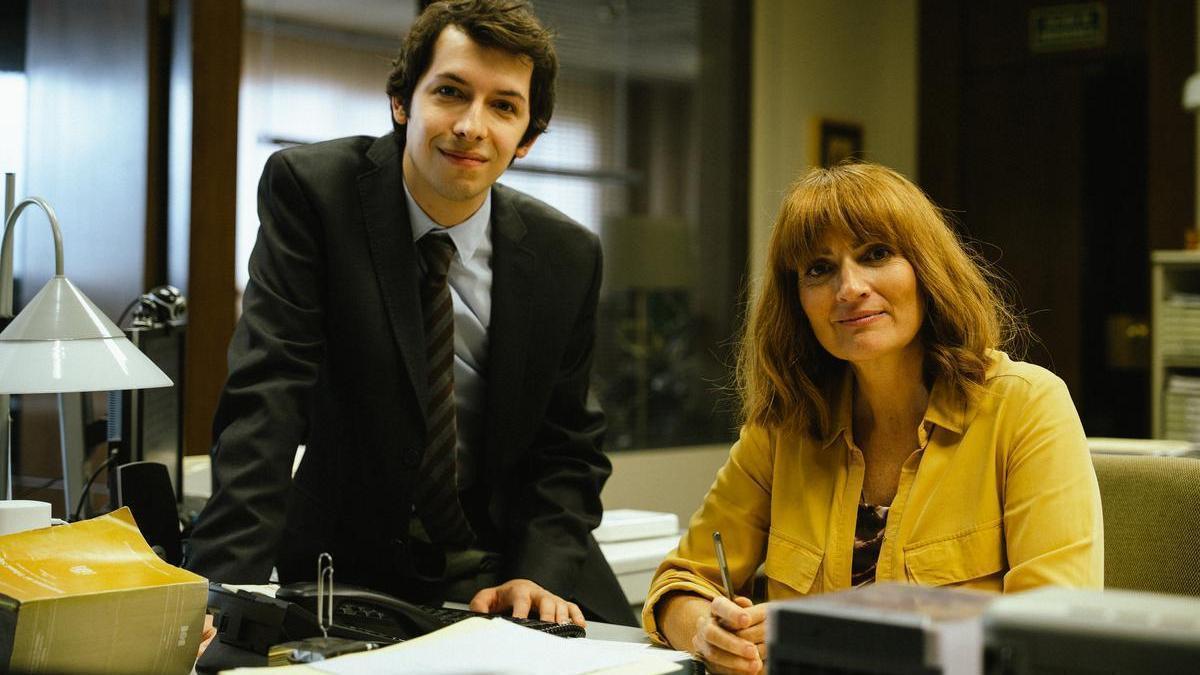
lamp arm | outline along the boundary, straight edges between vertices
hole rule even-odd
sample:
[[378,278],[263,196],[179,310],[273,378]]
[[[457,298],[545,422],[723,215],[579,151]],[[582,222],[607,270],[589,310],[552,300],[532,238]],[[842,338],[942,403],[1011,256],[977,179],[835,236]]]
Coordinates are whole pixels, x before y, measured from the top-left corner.
[[60,277],[64,275],[63,246],[61,231],[54,209],[44,200],[37,197],[30,197],[19,202],[7,216],[5,222],[3,244],[0,250],[0,287],[8,290],[0,300],[0,318],[11,318],[13,314],[12,303],[13,273],[11,256],[14,227],[17,220],[24,209],[31,205],[36,205],[44,211],[51,225],[55,249],[55,275]]

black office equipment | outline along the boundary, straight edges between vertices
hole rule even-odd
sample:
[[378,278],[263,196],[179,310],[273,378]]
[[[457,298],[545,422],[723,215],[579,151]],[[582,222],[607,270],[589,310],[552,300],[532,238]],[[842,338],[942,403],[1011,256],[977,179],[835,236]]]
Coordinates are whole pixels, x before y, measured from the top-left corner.
[[[534,619],[513,617],[500,614],[487,614],[461,609],[415,605],[386,594],[346,584],[333,584],[333,609],[335,625],[347,625],[401,638],[418,636],[471,617],[502,618],[526,627],[562,637],[584,637],[586,633],[584,628],[573,623],[562,624]],[[316,582],[301,582],[281,587],[276,594],[277,598],[293,601],[311,612],[316,610],[317,588]]]
[[[303,582],[279,588],[275,597],[241,589],[234,590],[214,582],[209,587],[208,612],[214,615],[214,626],[222,643],[261,656],[268,655],[272,646],[322,635],[317,615],[317,583]],[[385,594],[342,584],[334,586],[333,621],[327,632],[329,636],[385,644],[391,644],[422,635],[473,616],[498,617],[459,609],[417,606]],[[585,632],[583,628],[574,624],[559,624],[537,620],[503,617],[518,624],[565,637],[583,637]]]
[[1107,589],[1103,591],[1049,587],[997,598],[984,614],[984,636],[987,654],[986,674],[991,675],[1087,675],[1098,673],[1152,673],[1156,675],[1189,674],[1200,672],[1200,598],[1164,594]]
[[772,603],[768,611],[768,671],[773,675],[794,675],[813,672],[829,675],[978,675],[983,665],[981,614],[995,596],[980,592],[884,583],[790,601]]
[[178,290],[169,286],[160,286],[139,297],[132,306],[132,319],[128,327],[122,327],[130,341],[147,355],[174,383],[173,387],[108,392],[108,440],[120,463],[143,461],[159,462],[167,467],[176,503],[182,501],[183,411],[185,336],[187,321],[186,301]]
[[310,663],[330,659],[342,655],[375,649],[384,644],[376,641],[355,640],[328,634],[334,626],[333,577],[334,572],[332,555],[324,551],[318,557],[317,591],[318,597],[316,609],[317,622],[321,635],[283,643],[272,646],[268,654],[268,666],[286,665],[296,663]]
[[182,562],[182,549],[178,509],[167,468],[160,463],[143,461],[119,465],[113,473],[115,489],[113,500],[115,508],[129,507],[142,535],[159,556],[169,564],[178,565]]
[[[218,638],[222,643],[265,657],[273,645],[319,636],[321,632],[316,614],[295,603],[240,589],[233,590],[213,581],[209,586],[208,611],[214,618],[214,626],[218,632]],[[328,631],[331,636],[388,644],[399,642],[399,638],[357,627],[335,623]]]

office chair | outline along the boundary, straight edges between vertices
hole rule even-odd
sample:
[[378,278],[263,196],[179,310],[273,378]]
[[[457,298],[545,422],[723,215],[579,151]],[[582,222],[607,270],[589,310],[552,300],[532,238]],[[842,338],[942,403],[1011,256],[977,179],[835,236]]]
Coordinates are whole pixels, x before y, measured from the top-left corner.
[[1200,541],[1195,526],[1200,520],[1200,459],[1190,458],[1119,455],[1092,455],[1102,500],[1105,544],[1105,587],[1200,596]]

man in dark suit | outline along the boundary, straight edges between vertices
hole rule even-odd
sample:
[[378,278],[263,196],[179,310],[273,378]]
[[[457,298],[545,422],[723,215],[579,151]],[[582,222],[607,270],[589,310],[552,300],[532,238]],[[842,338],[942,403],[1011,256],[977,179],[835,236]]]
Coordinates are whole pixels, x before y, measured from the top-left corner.
[[[582,623],[584,613],[602,620],[633,624],[632,613],[590,533],[602,515],[599,493],[612,467],[599,449],[606,424],[587,396],[602,266],[596,236],[540,201],[494,183],[514,160],[527,154],[551,117],[557,62],[549,35],[523,3],[500,0],[436,2],[417,18],[388,81],[396,132],[381,138],[356,137],[283,150],[269,158],[259,188],[260,227],[240,318],[229,352],[230,370],[214,422],[213,493],[191,537],[188,567],[219,582],[265,582],[273,565],[284,582],[314,578],[318,553],[332,553],[338,581],[358,583],[420,601],[469,600],[474,609]],[[307,448],[293,480],[290,472],[297,445]]]

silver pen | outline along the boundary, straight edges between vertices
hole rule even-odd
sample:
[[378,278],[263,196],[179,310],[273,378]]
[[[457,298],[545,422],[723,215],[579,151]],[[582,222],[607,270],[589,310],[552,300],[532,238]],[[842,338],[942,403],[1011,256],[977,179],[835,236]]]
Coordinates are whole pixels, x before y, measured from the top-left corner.
[[729,600],[733,601],[735,597],[734,589],[731,580],[726,556],[721,535],[719,531],[713,531],[712,535],[719,569],[726,594]]

